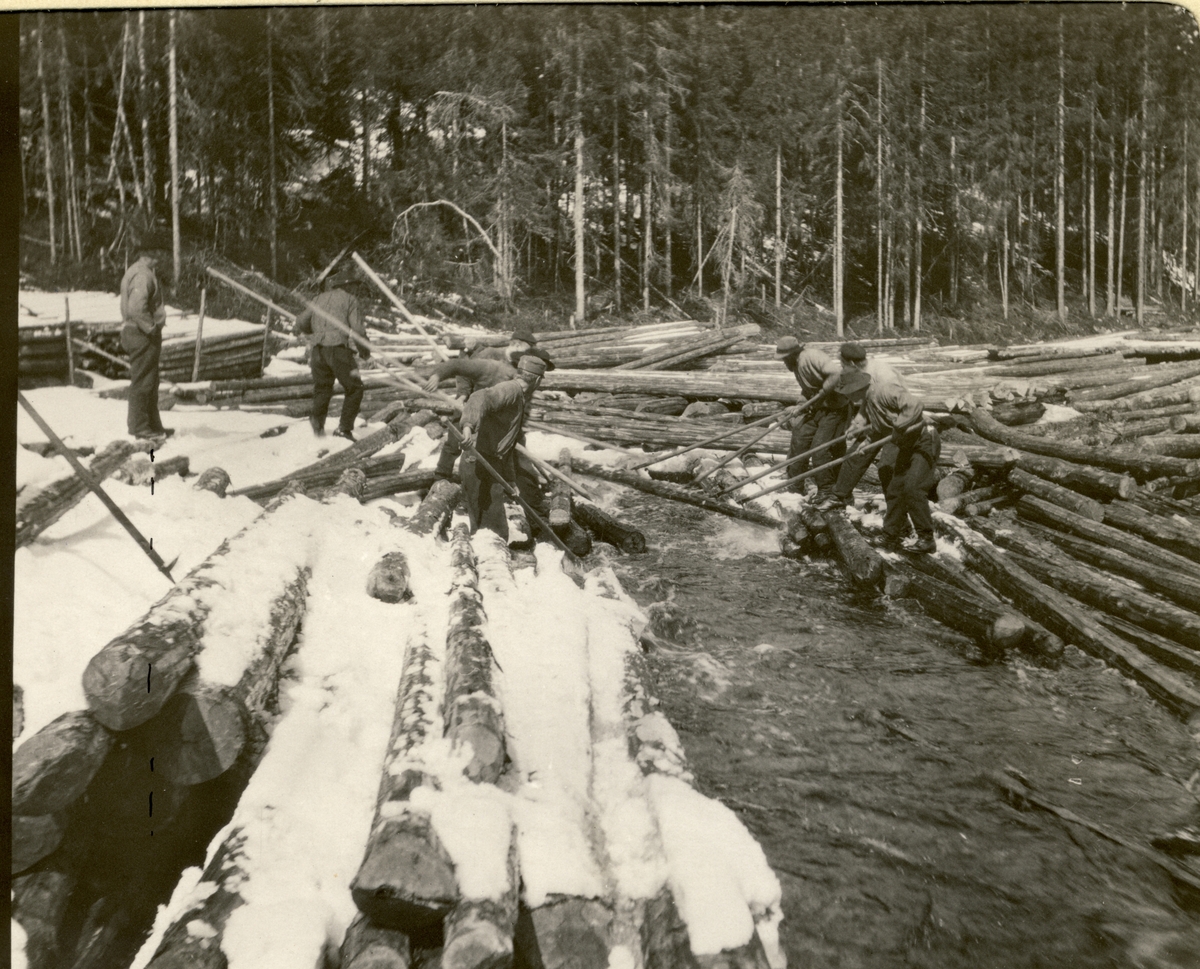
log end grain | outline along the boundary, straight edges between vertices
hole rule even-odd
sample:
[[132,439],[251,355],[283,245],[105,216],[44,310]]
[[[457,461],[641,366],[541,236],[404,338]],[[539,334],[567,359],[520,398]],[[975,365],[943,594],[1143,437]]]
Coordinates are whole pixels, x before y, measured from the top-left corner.
[[170,698],[159,713],[147,726],[148,749],[156,751],[155,768],[166,780],[183,785],[199,784],[217,777],[234,764],[246,744],[246,726],[241,703],[228,692],[208,685],[197,685],[180,691]]
[[12,879],[13,902],[12,915],[26,933],[25,954],[30,969],[52,969],[69,961],[62,947],[64,918],[69,901],[76,885],[76,879],[66,872],[51,870],[40,870]]
[[765,950],[757,934],[754,934],[745,945],[717,953],[696,956],[696,963],[700,969],[769,969],[769,964]]
[[410,573],[406,558],[400,551],[388,553],[372,568],[367,578],[366,591],[369,596],[387,603],[398,603],[411,599]]
[[606,969],[609,963],[613,914],[610,908],[598,900],[573,897],[551,901],[532,910],[522,906],[518,916],[515,941],[520,964],[531,969]]
[[446,736],[455,748],[470,746],[471,758],[463,773],[473,782],[496,783],[503,769],[506,753],[502,718],[495,699],[479,692],[458,696],[447,719]]
[[342,969],[409,969],[412,961],[410,942],[408,936],[402,932],[380,928],[374,925],[360,913],[348,928],[340,950]]
[[19,815],[12,816],[12,847],[11,872],[15,875],[31,867],[54,851],[62,841],[65,830],[65,820],[61,815],[48,814],[35,816]]
[[453,863],[437,837],[428,818],[412,812],[407,812],[398,817],[385,819],[372,832],[364,860],[351,884],[351,893],[356,905],[376,926],[412,934],[427,928],[448,915],[457,900],[458,892]]
[[441,969],[510,969],[513,965],[515,912],[510,915],[505,911],[481,912],[480,908],[502,909],[503,905],[474,904],[461,905],[446,919],[445,938],[441,961]]
[[1023,620],[1014,613],[1004,613],[997,617],[993,622],[987,636],[988,644],[993,652],[1002,653],[1020,646],[1024,641],[1028,633],[1028,628]]
[[141,645],[145,624],[136,627],[105,647],[90,660],[83,674],[83,690],[93,717],[111,730],[128,730],[155,716],[193,667],[193,657],[198,647],[194,624],[189,621],[172,621],[154,629],[154,641],[163,648],[151,659]]
[[112,744],[112,736],[87,711],[72,711],[60,716],[25,741],[14,753],[12,765],[12,809],[14,813],[28,815],[50,814],[62,810],[81,796],[100,767]]
[[224,498],[231,483],[230,475],[223,469],[219,467],[211,467],[202,472],[193,486],[194,490],[204,490],[212,492],[220,498]]

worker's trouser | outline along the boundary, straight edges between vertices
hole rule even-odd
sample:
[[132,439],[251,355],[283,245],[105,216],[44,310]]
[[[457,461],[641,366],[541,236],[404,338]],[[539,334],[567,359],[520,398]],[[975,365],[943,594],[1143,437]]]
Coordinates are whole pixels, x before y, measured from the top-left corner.
[[940,452],[940,440],[937,430],[930,425],[894,440],[883,447],[879,457],[879,475],[887,503],[882,532],[886,538],[899,540],[907,536],[909,519],[919,538],[933,538],[933,523],[929,503],[929,493],[936,483],[934,468]]
[[[467,506],[471,533],[482,527],[489,528],[505,539],[509,537],[505,507],[506,491],[502,483],[487,472],[478,462],[474,453],[464,453],[460,465],[460,477],[464,499]],[[510,485],[516,482],[515,451],[510,451],[503,457],[492,455],[482,455],[483,459]]]
[[453,424],[453,428],[445,435],[435,470],[435,475],[442,478],[451,479],[455,463],[462,452],[461,437],[456,431],[461,430],[460,421]]
[[354,355],[349,347],[314,345],[311,351],[311,368],[314,386],[311,418],[314,426],[323,428],[333,393],[335,376],[343,388],[344,398],[339,424],[340,430],[351,432],[362,402],[364,386],[358,371]]
[[[826,444],[844,433],[848,418],[846,408],[820,408],[812,410],[802,417],[802,422],[793,428],[788,454],[790,458]],[[824,450],[789,464],[785,477],[791,478],[804,472],[810,467],[818,467],[844,455],[846,446],[840,442]],[[837,476],[837,469],[827,469],[814,476],[820,494],[827,493],[833,486]],[[794,491],[804,494],[804,482],[798,482],[791,486]]]
[[127,427],[129,434],[135,437],[147,437],[161,435],[164,431],[158,410],[159,368],[162,340],[162,330],[157,326],[152,334],[147,335],[135,325],[127,324],[121,330],[121,343],[130,359],[130,382],[128,393]]

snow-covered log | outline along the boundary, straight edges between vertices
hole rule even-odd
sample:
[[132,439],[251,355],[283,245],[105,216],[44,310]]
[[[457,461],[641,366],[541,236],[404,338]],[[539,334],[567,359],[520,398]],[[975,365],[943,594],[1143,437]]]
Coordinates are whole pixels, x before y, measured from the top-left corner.
[[[22,494],[17,503],[16,520],[16,547],[20,548],[32,542],[45,530],[90,493],[86,484],[73,472],[27,495]],[[115,440],[94,456],[88,467],[89,472],[95,480],[101,481],[121,467],[131,455],[145,446],[126,440]]]
[[412,963],[410,940],[404,932],[376,927],[361,912],[350,925],[340,948],[341,969],[408,969]]
[[411,597],[409,565],[403,552],[395,551],[386,554],[368,573],[366,589],[368,595],[383,602],[398,603],[406,600]]
[[[307,551],[304,528],[310,511],[295,502],[287,502],[265,513],[222,545],[182,580],[142,618],[93,657],[83,675],[83,689],[94,718],[112,730],[127,730],[149,720],[164,706],[196,664],[196,658],[208,646],[210,614],[220,599],[231,607],[249,573],[254,576],[254,591],[261,607],[255,616],[262,624],[253,630],[242,626],[235,632],[240,641],[253,643],[257,634],[265,645],[292,637],[300,616],[295,608],[275,609],[277,602],[295,603],[294,588],[299,572],[304,568]],[[215,635],[227,643],[234,630],[220,628]]]
[[437,534],[458,503],[461,493],[461,486],[445,479],[435,479],[414,514],[403,523],[406,528],[417,534]]

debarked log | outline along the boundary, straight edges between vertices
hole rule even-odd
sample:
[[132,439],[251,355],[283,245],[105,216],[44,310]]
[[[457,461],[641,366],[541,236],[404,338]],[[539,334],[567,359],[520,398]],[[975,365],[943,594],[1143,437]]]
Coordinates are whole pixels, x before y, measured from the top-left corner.
[[823,515],[841,563],[855,584],[861,588],[877,589],[881,586],[883,578],[883,561],[877,552],[869,546],[864,538],[845,516],[844,512],[833,510]]
[[1071,406],[1084,413],[1133,411],[1166,407],[1174,405],[1195,404],[1200,403],[1200,385],[1190,384],[1180,384],[1109,400],[1076,401]]
[[[23,494],[17,504],[16,519],[16,548],[26,546],[90,493],[86,484],[75,473],[71,473],[28,495]],[[88,467],[89,474],[98,482],[115,472],[133,453],[145,447],[126,440],[117,440],[110,443],[93,457]]]
[[757,509],[711,498],[681,486],[662,481],[656,481],[632,471],[604,467],[577,460],[573,464],[576,471],[619,484],[625,485],[658,497],[690,504],[711,511],[772,528],[779,528],[783,522]]
[[981,572],[988,581],[1009,596],[1022,611],[1032,616],[1061,637],[1109,663],[1135,679],[1176,714],[1188,721],[1200,710],[1200,692],[1173,672],[1159,666],[1125,641],[1102,626],[1076,601],[1034,578],[1009,556],[978,535],[974,540],[964,537],[968,563]]
[[1008,483],[1020,491],[1068,509],[1084,517],[1097,522],[1103,521],[1105,513],[1103,505],[1093,499],[1028,472],[1018,467],[1011,470],[1007,477]]
[[995,659],[1007,651],[1022,646],[1029,635],[1029,630],[1022,618],[1010,609],[989,602],[930,576],[916,571],[900,563],[890,563],[886,589],[888,595],[894,597],[908,597],[916,599],[930,616],[943,624],[966,634],[976,641],[985,657]]
[[1104,522],[1140,536],[1150,542],[1200,564],[1200,528],[1185,520],[1153,514],[1133,503],[1122,501],[1114,501],[1106,505],[1104,511]]
[[[139,621],[103,648],[89,663],[83,675],[83,690],[94,717],[112,730],[126,730],[145,722],[159,712],[191,671],[204,640],[206,619],[211,607],[212,590],[222,585],[230,551],[243,542],[255,543],[257,529],[269,528],[278,508],[268,510],[240,532],[223,542],[219,548],[184,578]],[[265,630],[267,643],[281,639],[291,640],[300,617],[295,610],[271,608],[271,623],[282,622],[283,628]],[[297,577],[296,563],[284,562],[280,572],[277,602],[292,601]]]
[[1016,465],[1019,469],[1062,486],[1096,498],[1109,499],[1119,498],[1128,499],[1137,494],[1138,486],[1131,476],[1039,454],[1023,453]]
[[1088,401],[1109,401],[1169,386],[1190,378],[1200,375],[1200,365],[1193,361],[1181,364],[1163,364],[1156,367],[1146,367],[1146,376],[1111,384],[1103,385],[1069,394],[1068,398],[1073,406],[1077,403]]

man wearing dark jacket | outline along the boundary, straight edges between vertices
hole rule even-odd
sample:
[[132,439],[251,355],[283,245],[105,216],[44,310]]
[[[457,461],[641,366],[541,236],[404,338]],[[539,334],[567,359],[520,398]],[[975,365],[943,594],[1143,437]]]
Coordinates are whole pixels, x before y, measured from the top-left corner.
[[311,352],[310,360],[314,387],[310,423],[317,437],[323,436],[325,422],[333,392],[335,376],[343,388],[344,398],[338,427],[333,434],[354,442],[353,427],[362,402],[364,388],[355,357],[355,344],[363,360],[370,358],[370,350],[365,344],[354,340],[346,333],[347,328],[365,341],[366,336],[357,299],[347,290],[356,280],[351,272],[330,276],[326,281],[326,289],[296,318],[296,333],[307,334]]
[[[777,354],[786,367],[792,372],[800,386],[803,400],[807,402],[819,398],[794,424],[788,456],[792,457],[821,446],[842,435],[850,417],[845,399],[837,397],[833,392],[842,374],[840,361],[819,348],[802,345],[795,337],[785,336],[778,341]],[[785,477],[793,477],[805,471],[809,465],[818,466],[844,455],[844,445],[839,444],[789,465]],[[837,473],[831,469],[816,475],[819,499],[831,492]],[[804,494],[804,482],[796,482],[791,489]]]
[[486,471],[476,458],[483,458],[504,482],[515,486],[517,479],[515,448],[521,436],[527,406],[547,366],[539,357],[528,354],[519,359],[516,379],[504,381],[473,393],[464,406],[461,423],[464,454],[460,467],[460,475],[472,533],[482,526],[490,528],[503,538],[508,539],[508,528],[504,505],[505,489],[502,483]]
[[122,320],[121,343],[130,360],[130,384],[128,394],[127,429],[130,435],[141,440],[161,443],[168,433],[161,423],[158,407],[159,369],[165,313],[162,290],[155,271],[164,247],[161,240],[151,238],[141,247],[137,259],[125,272],[120,285],[120,309]]

